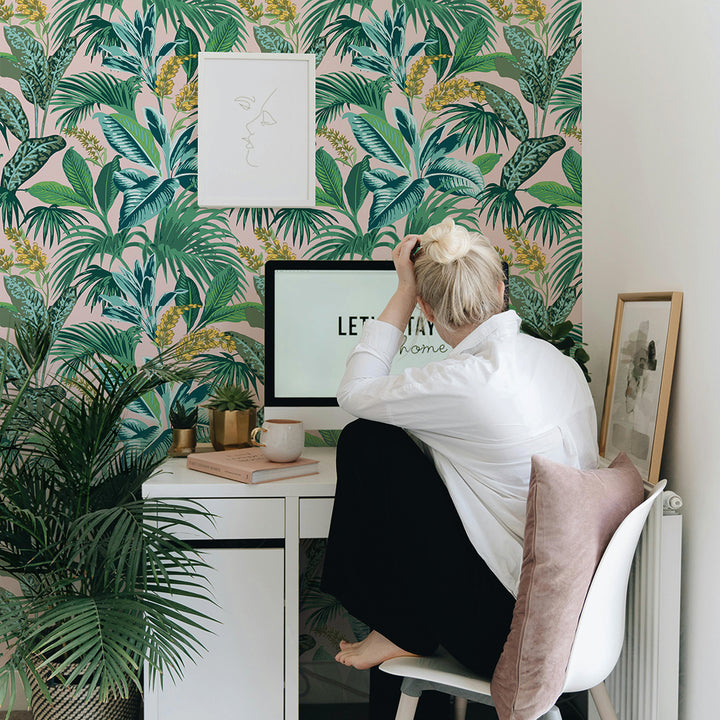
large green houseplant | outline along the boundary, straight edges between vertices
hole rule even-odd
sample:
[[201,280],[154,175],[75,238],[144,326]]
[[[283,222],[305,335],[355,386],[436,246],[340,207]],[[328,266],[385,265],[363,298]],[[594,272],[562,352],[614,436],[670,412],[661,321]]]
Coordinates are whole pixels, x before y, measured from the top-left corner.
[[[203,579],[204,562],[189,545],[175,537],[176,530],[208,515],[201,506],[142,497],[142,483],[156,471],[161,461],[124,449],[118,438],[124,410],[133,402],[163,383],[188,379],[188,371],[166,356],[138,368],[121,366],[101,356],[55,373],[48,368],[49,351],[75,301],[70,291],[47,308],[34,288],[20,277],[8,277],[5,284],[13,301],[14,339],[2,340],[2,402],[0,406],[0,575],[16,579],[21,592],[0,591],[0,640],[9,646],[10,658],[0,670],[0,704],[11,709],[19,675],[26,695],[35,705],[59,689],[76,701],[110,708],[110,701],[140,693],[144,671],[152,680],[180,677],[184,663],[202,651],[201,639],[209,618],[187,607],[186,600],[208,596]],[[45,717],[72,717],[52,712]]]

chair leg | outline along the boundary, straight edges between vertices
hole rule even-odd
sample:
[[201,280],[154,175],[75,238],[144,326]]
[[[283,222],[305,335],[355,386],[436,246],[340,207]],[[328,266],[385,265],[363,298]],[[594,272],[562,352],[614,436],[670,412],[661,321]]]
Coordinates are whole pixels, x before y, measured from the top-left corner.
[[419,697],[410,696],[402,693],[399,702],[395,720],[413,720],[419,699]]
[[590,689],[590,693],[600,716],[601,720],[618,720],[618,719],[608,692],[604,682]]
[[465,720],[466,716],[468,700],[466,698],[455,696],[454,699],[454,720]]

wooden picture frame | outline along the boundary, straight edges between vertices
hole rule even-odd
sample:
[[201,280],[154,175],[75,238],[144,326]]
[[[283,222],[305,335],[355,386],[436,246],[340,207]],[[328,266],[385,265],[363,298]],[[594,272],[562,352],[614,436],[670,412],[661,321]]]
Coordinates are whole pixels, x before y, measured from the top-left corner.
[[315,54],[277,53],[200,52],[198,60],[198,206],[215,208],[238,207],[315,207]]
[[658,482],[677,344],[682,300],[682,292],[650,292],[618,294],[607,382],[599,441],[600,456],[611,460],[621,451],[627,453],[647,482],[654,484]]

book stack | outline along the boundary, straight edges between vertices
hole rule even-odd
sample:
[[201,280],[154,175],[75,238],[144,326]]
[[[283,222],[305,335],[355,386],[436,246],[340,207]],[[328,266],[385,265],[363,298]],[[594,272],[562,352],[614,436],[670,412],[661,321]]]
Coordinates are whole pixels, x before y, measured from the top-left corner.
[[240,482],[253,484],[314,474],[318,473],[318,461],[301,457],[294,462],[282,463],[268,461],[263,455],[259,448],[252,447],[239,449],[211,452],[190,454],[187,458],[187,468]]

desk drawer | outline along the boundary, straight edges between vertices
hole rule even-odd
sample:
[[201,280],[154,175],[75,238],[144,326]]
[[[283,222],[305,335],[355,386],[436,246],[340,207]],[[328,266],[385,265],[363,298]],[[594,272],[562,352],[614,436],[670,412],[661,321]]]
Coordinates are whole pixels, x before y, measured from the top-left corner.
[[[209,539],[220,540],[274,538],[285,538],[284,498],[196,498],[199,503],[215,516],[214,523],[203,519],[196,523],[200,529],[208,533]],[[208,538],[200,533],[183,530],[177,534],[184,539],[202,540]]]
[[301,538],[324,538],[328,537],[333,503],[333,498],[301,498],[299,502],[299,533]]

